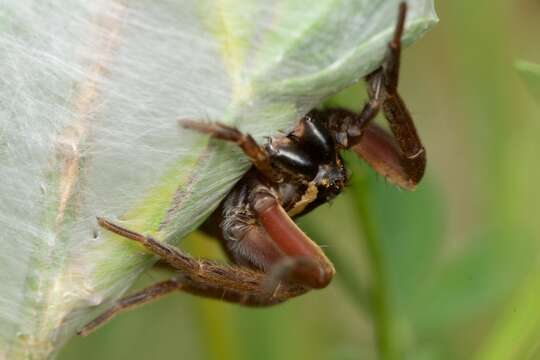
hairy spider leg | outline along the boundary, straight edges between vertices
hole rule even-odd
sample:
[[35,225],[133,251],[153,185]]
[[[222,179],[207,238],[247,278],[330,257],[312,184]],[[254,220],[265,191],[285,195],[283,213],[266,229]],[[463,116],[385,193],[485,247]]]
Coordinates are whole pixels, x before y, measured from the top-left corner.
[[[370,165],[373,169],[391,182],[405,189],[412,190],[424,175],[426,161],[426,152],[417,133],[412,117],[397,90],[399,74],[401,47],[401,39],[404,29],[407,7],[403,1],[399,6],[398,20],[392,40],[388,43],[388,52],[382,66],[366,77],[368,87],[369,101],[358,116],[344,109],[330,109],[324,110],[334,124],[329,125],[335,129],[340,129],[342,122],[348,118],[354,118],[353,124],[346,129],[346,147],[351,149]],[[372,121],[381,108],[390,126],[393,137]]]
[[370,89],[370,96],[375,97],[377,92],[373,90],[382,77],[383,88],[381,105],[383,112],[390,126],[394,139],[389,136],[380,128],[373,123],[365,129],[364,138],[352,149],[357,153],[377,171],[388,177],[390,181],[407,189],[413,189],[423,176],[426,163],[426,152],[417,133],[413,120],[405,104],[397,90],[399,75],[401,48],[401,39],[404,27],[406,14],[406,5],[403,1],[400,6],[397,25],[392,39],[388,45],[388,51],[386,59],[381,68],[367,77]]
[[174,279],[168,280],[157,283],[143,289],[143,290],[120,299],[110,308],[88,323],[76,333],[81,336],[86,336],[96,330],[114,317],[119,313],[126,310],[130,310],[143,305],[182,288],[182,284]]
[[308,292],[309,288],[298,284],[288,283],[281,283],[270,292],[268,290],[268,275],[260,271],[244,267],[224,264],[206,259],[194,259],[176,248],[158,241],[150,237],[131,231],[102,218],[98,218],[98,224],[105,229],[131,240],[138,242],[173,268],[181,272],[171,279],[152,285],[117,301],[114,305],[82,328],[77,334],[86,336],[110,320],[119,313],[153,301],[175,291],[182,291],[196,295],[237,303],[247,306],[268,306],[280,303]]
[[251,135],[242,133],[236,128],[217,122],[204,122],[187,119],[180,119],[179,122],[182,127],[200,132],[209,135],[213,138],[235,143],[240,147],[256,168],[268,178],[274,181],[281,181],[281,175],[273,169],[270,163],[270,160],[267,154],[256,142]]

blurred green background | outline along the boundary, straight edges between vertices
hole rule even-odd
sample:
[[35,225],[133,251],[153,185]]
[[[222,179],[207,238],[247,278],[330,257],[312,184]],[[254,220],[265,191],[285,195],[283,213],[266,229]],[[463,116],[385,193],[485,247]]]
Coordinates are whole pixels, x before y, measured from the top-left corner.
[[[338,199],[301,219],[300,224],[325,250],[336,263],[337,275],[331,286],[270,309],[248,309],[179,293],[119,317],[89,337],[73,339],[62,351],[59,359],[298,359],[540,359],[540,267],[538,262],[540,231],[540,95],[534,91],[535,74],[526,66],[515,67],[516,60],[524,59],[540,63],[540,0],[475,1],[455,0],[436,2],[440,23],[424,38],[404,51],[400,92],[409,105],[427,149],[429,162],[427,177],[415,193],[407,193],[394,188],[353,157],[346,157],[353,174],[352,185]],[[196,255],[221,256],[217,245],[197,234],[183,242],[185,248]],[[329,102],[359,109],[365,98],[362,85],[341,93]],[[157,280],[166,275],[154,272],[144,275],[137,287]]]

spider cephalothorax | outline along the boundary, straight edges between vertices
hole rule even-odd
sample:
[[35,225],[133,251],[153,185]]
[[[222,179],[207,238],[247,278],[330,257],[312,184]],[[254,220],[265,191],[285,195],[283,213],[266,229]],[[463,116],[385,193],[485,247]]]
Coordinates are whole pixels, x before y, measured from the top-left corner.
[[[263,145],[258,145],[251,136],[225,124],[187,120],[180,121],[183,127],[207,134],[216,139],[237,143],[254,165],[234,187],[201,229],[220,240],[233,265],[222,264],[211,260],[192,258],[175,248],[126,229],[100,218],[98,222],[103,228],[140,243],[179,273],[171,279],[151,286],[121,300],[112,308],[87,325],[80,334],[87,334],[120,311],[145,303],[177,290],[250,306],[265,306],[279,303],[315,288],[325,287],[331,280],[335,272],[331,263],[320,248],[299,229],[292,219],[308,212],[339,194],[347,180],[347,173],[340,155],[341,150],[351,150],[392,183],[406,189],[412,189],[423,176],[426,160],[425,151],[416,132],[411,116],[397,91],[401,40],[407,6],[402,2],[393,38],[388,45],[388,54],[382,66],[367,76],[369,100],[359,114],[343,109],[313,110],[299,120],[296,126],[288,133],[272,137]],[[389,123],[391,134],[372,122],[381,108]]]

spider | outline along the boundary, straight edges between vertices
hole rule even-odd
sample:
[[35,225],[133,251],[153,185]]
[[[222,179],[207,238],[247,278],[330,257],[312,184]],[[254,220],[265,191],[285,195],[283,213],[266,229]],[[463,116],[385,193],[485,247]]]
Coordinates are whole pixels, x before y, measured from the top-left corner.
[[[267,306],[280,303],[314,289],[324,288],[329,284],[335,272],[333,265],[323,252],[292,220],[339,195],[347,181],[347,173],[340,155],[341,150],[350,149],[390,182],[411,191],[422,178],[426,162],[425,150],[418,136],[411,116],[397,91],[402,37],[407,9],[403,1],[399,8],[397,23],[383,64],[366,77],[369,99],[359,114],[343,109],[313,110],[300,119],[291,132],[269,138],[266,144],[260,145],[249,135],[224,124],[181,119],[181,125],[185,128],[207,134],[213,138],[237,144],[253,164],[200,229],[217,238],[231,261],[231,265],[205,259],[195,259],[174,247],[121,227],[103,218],[98,218],[98,223],[102,228],[137,242],[178,272],[173,278],[155,284],[122,299],[83,328],[79,335],[88,334],[120,312],[149,302],[175,291],[180,291],[248,306]],[[391,134],[371,122],[381,108],[390,126]]]

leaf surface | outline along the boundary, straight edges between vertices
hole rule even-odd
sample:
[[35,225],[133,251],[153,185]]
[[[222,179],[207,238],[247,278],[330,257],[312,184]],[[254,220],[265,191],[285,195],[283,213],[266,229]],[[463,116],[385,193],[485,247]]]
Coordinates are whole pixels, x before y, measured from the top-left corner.
[[[144,1],[27,0],[7,3],[0,12],[0,226],[0,358],[49,358],[79,327],[114,299],[121,295],[153,260],[136,246],[96,228],[95,216],[105,216],[135,231],[151,234],[160,240],[176,243],[204,220],[249,166],[237,149],[177,128],[177,118],[210,119],[234,124],[259,139],[292,126],[297,118],[327,97],[354,82],[379,65],[395,23],[398,1],[321,0],[306,8],[304,1],[286,0],[267,2],[222,0]],[[437,21],[431,0],[411,0],[405,43],[411,43]]]

